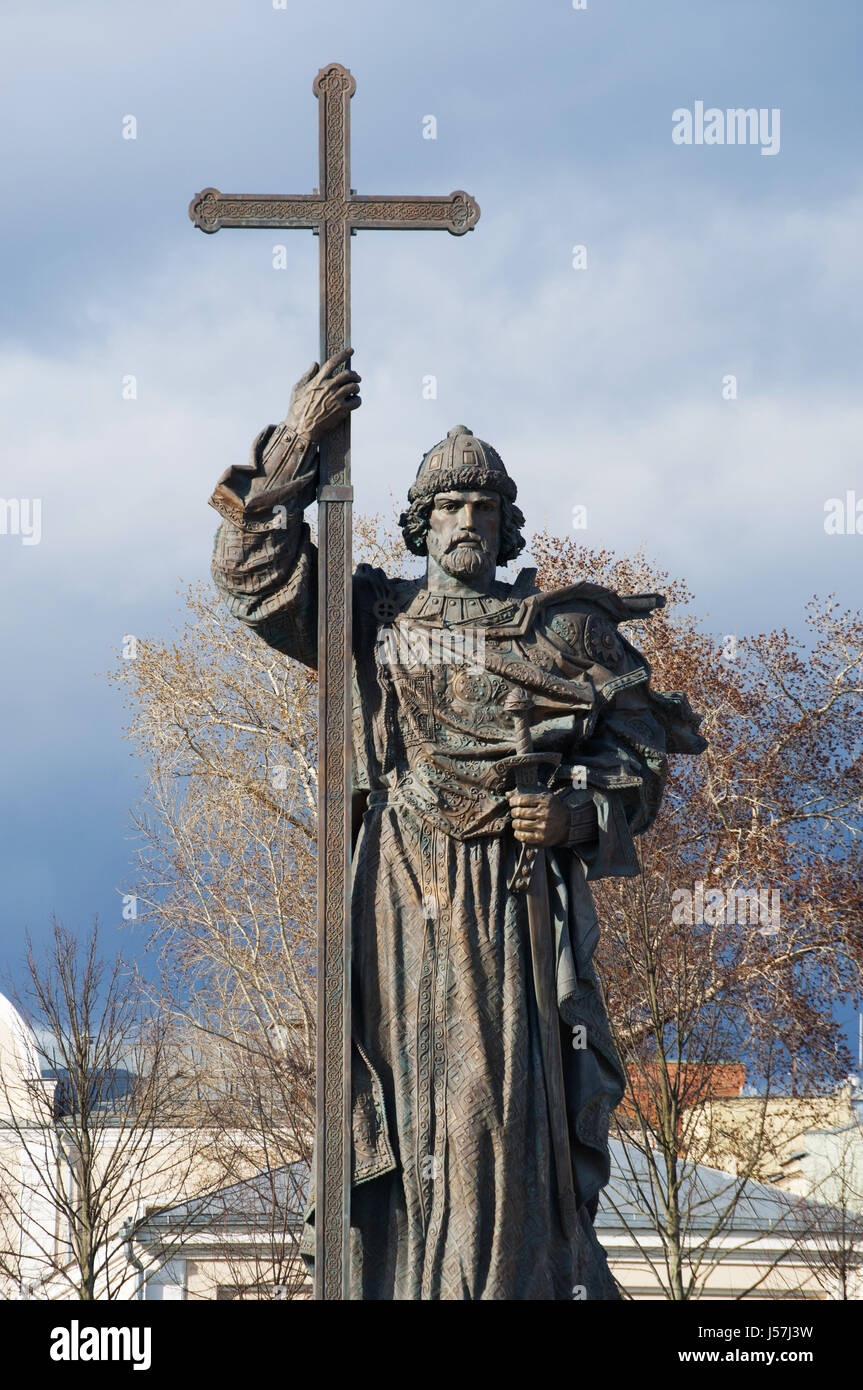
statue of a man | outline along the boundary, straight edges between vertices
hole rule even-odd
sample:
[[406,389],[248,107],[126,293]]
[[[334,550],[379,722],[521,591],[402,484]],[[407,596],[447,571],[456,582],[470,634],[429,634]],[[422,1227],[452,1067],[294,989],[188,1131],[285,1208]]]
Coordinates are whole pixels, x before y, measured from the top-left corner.
[[[663,604],[660,596],[623,597],[590,582],[539,592],[535,570],[522,570],[513,584],[496,579],[496,567],[514,559],[524,547],[515,485],[493,447],[458,425],[422,459],[400,522],[407,550],[426,559],[425,577],[408,581],[360,564],[353,585],[353,780],[362,820],[354,852],[352,903],[353,976],[351,1297],[382,1300],[615,1298],[615,1286],[592,1227],[598,1197],[609,1173],[608,1117],[625,1088],[591,963],[599,931],[588,881],[639,871],[632,837],[650,827],[663,796],[667,752],[699,752],[705,746],[685,697],[651,691],[648,664],[617,628]],[[314,668],[317,660],[317,557],[302,512],[316,497],[318,441],[360,401],[347,351],[307,372],[294,389],[286,422],[257,436],[249,466],[228,469],[210,500],[225,520],[216,537],[212,574],[230,610],[274,648]],[[524,893],[511,886],[523,846],[540,855],[547,884],[564,1116],[550,1108]],[[527,792],[512,780],[515,722],[527,699],[533,749],[549,758],[548,781]],[[565,1182],[554,1166],[554,1125],[563,1127],[569,1150]],[[561,1219],[560,1188],[572,1181],[574,1224]]]

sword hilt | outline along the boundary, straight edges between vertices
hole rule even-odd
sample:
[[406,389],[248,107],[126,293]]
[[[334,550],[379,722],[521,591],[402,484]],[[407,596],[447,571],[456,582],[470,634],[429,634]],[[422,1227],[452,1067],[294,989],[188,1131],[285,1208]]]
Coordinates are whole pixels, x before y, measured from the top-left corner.
[[524,687],[514,686],[503,702],[503,707],[512,717],[514,740],[517,756],[530,755],[533,751],[533,746],[529,715],[534,702]]

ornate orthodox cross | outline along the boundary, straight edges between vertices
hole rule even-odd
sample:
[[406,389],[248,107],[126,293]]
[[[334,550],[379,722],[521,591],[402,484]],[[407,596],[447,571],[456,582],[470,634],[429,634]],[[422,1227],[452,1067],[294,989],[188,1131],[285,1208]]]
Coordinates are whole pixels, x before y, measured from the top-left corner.
[[[351,1129],[351,1038],[350,873],[352,784],[351,761],[351,546],[350,417],[328,435],[321,451],[318,527],[319,547],[319,688],[317,1058],[315,1192],[315,1296],[323,1300],[347,1297],[350,1211]],[[357,230],[445,230],[456,236],[472,230],[481,212],[474,200],[461,189],[446,197],[359,196],[350,186],[349,104],[357,86],[352,74],[338,63],[321,68],[312,86],[319,103],[319,189],[308,195],[227,195],[209,187],[193,199],[188,213],[203,232],[212,233],[223,227],[309,229],[320,237],[320,363],[350,345],[350,236]]]

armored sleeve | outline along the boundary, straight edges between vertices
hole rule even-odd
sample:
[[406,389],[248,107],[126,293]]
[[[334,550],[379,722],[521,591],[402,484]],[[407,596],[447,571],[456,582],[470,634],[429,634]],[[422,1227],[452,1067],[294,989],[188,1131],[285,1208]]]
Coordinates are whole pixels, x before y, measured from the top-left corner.
[[253,629],[267,644],[313,668],[317,666],[317,553],[302,511],[314,499],[317,477],[317,446],[283,426],[269,427],[253,442],[249,466],[229,468],[222,477],[209,501],[224,519],[216,534],[211,570],[217,588],[232,615]]

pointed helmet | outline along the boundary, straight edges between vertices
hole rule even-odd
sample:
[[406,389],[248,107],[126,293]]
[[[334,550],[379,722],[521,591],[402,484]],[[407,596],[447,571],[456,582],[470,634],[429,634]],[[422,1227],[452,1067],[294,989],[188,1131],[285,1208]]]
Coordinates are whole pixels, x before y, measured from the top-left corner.
[[409,490],[408,498],[411,503],[445,491],[484,490],[495,491],[512,502],[517,496],[516,484],[507,473],[502,460],[494,448],[474,435],[467,426],[458,425],[448,431],[446,438],[435,445],[423,458],[415,481]]

